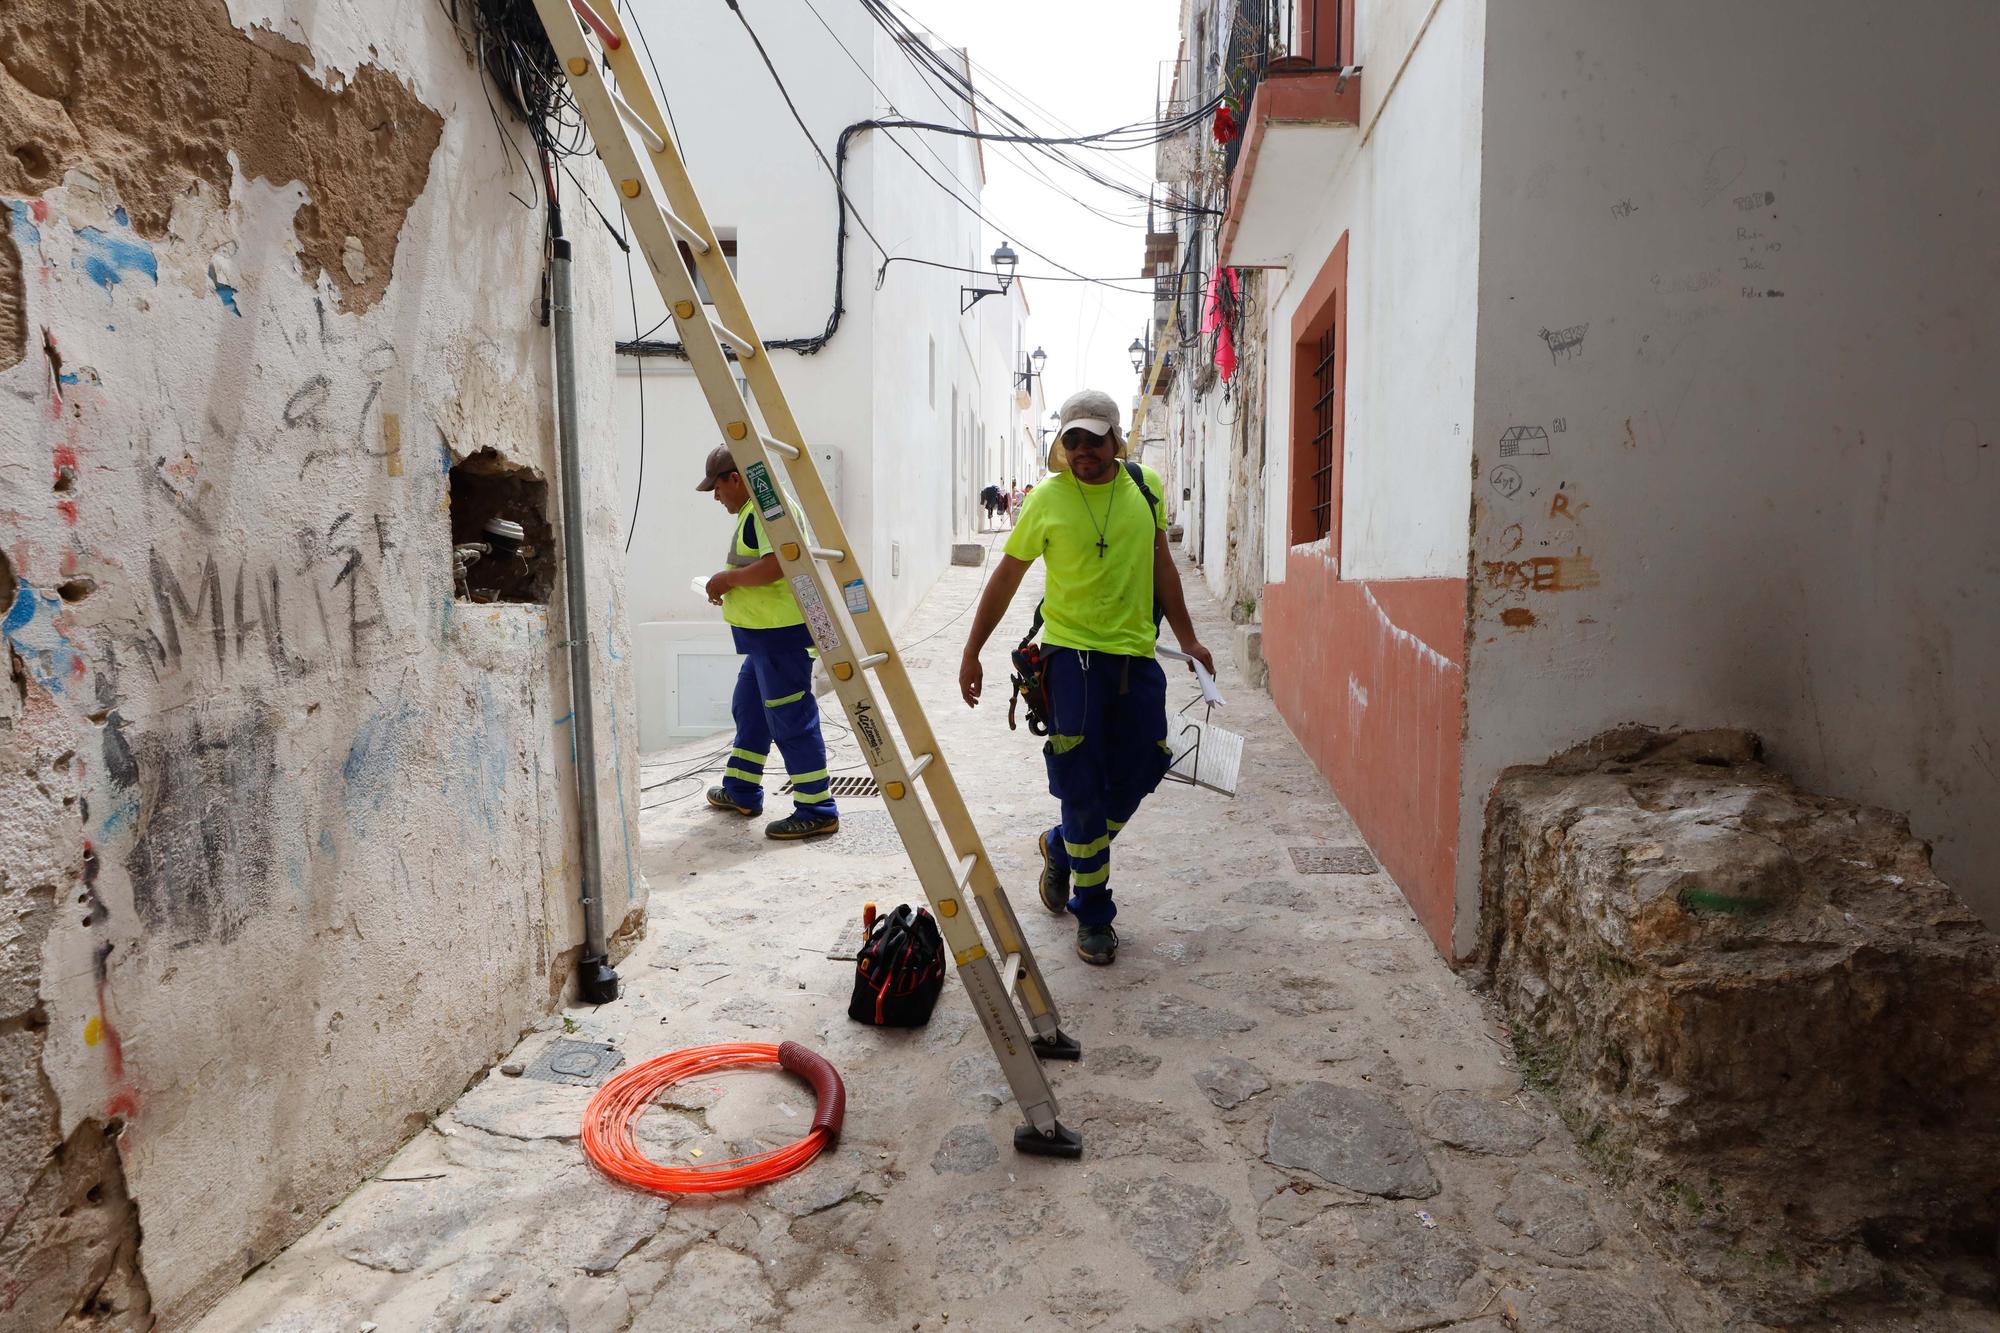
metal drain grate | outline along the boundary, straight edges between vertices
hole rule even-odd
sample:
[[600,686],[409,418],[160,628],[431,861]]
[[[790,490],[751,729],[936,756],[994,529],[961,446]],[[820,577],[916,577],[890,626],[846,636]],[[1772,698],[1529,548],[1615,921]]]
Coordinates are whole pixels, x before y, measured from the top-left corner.
[[574,1086],[595,1087],[625,1062],[623,1054],[609,1044],[578,1041],[567,1038],[554,1040],[523,1072],[524,1077]]
[[[830,794],[835,797],[874,797],[880,794],[877,780],[868,776],[843,776],[834,776],[829,779]],[[778,791],[782,795],[793,791],[793,782],[788,778]]]
[[1303,875],[1336,874],[1364,875],[1377,873],[1380,867],[1367,848],[1360,846],[1341,847],[1289,847],[1296,871]]

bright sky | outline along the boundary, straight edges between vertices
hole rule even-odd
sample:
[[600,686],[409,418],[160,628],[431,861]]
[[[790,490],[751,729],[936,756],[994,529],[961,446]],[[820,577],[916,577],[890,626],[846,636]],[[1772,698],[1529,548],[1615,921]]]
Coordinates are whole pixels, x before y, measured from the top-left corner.
[[[1059,273],[1028,246],[1085,275],[1130,278],[1131,295],[1084,283],[1028,281],[1029,341],[1048,352],[1044,389],[1051,410],[1079,387],[1104,388],[1127,410],[1138,385],[1127,348],[1151,318],[1151,300],[1137,276],[1143,257],[1144,207],[1030,150],[1023,150],[1065,191],[1113,216],[1134,218],[1139,225],[1121,225],[1096,216],[1023,167],[1018,151],[988,142],[983,214],[1007,230],[990,232],[982,252],[989,255],[1004,236],[1021,256],[1020,274]],[[967,48],[981,89],[1038,129],[1058,120],[1079,134],[1154,119],[1161,66],[1178,52],[1178,3],[1162,0],[896,0],[917,23],[955,46]],[[1115,153],[1075,149],[1102,172],[1144,190],[1154,174],[1153,149]]]

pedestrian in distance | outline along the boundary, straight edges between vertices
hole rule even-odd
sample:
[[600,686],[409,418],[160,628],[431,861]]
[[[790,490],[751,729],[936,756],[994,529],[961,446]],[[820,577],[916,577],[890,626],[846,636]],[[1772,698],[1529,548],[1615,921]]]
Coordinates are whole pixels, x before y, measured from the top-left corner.
[[973,708],[982,700],[984,676],[979,654],[1000,622],[1034,559],[1045,561],[1045,597],[1037,611],[1048,700],[1048,735],[1043,748],[1050,792],[1060,803],[1060,823],[1040,835],[1042,903],[1052,912],[1073,914],[1078,924],[1076,950],[1087,963],[1110,964],[1118,948],[1111,880],[1111,846],[1171,767],[1164,672],[1154,652],[1162,615],[1186,653],[1212,672],[1213,659],[1195,634],[1167,539],[1161,480],[1154,470],[1126,460],[1117,404],[1107,393],[1087,389],[1065,401],[1047,462],[1051,477],[1028,492],[1014,530],[978,604],[959,668],[961,696]]
[[1001,502],[1000,487],[996,484],[989,484],[983,488],[980,497],[981,504],[986,516],[988,531],[994,528]]
[[[798,840],[837,832],[838,820],[812,679],[814,651],[809,629],[788,585],[749,486],[725,445],[711,451],[698,490],[709,493],[736,518],[724,569],[709,578],[704,588],[710,603],[722,606],[736,648],[744,657],[732,699],[735,734],[721,784],[707,790],[709,806],[753,818],[762,813],[764,765],[775,742],[793,782],[794,813],[766,825],[766,836],[781,840]],[[793,519],[803,527],[796,505],[791,505]]]

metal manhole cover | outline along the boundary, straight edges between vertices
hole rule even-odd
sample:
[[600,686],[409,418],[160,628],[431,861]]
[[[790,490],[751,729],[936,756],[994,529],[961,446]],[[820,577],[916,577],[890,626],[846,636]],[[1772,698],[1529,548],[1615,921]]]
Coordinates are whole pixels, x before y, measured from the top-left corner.
[[522,1076],[565,1085],[595,1087],[625,1062],[622,1053],[609,1044],[579,1041],[563,1038],[552,1042],[524,1071]]
[[[837,775],[829,779],[830,794],[835,797],[874,797],[880,794],[877,780],[868,776]],[[788,778],[778,791],[780,795],[790,793],[793,789],[793,782]]]
[[1288,848],[1296,870],[1301,875],[1338,874],[1364,875],[1378,873],[1379,865],[1365,846],[1336,847],[1295,847]]

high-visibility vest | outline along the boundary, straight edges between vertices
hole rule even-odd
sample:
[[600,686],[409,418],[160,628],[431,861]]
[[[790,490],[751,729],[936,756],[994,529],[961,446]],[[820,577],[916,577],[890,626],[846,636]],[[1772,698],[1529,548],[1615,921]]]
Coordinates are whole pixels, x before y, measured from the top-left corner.
[[[730,588],[723,595],[724,619],[729,624],[748,629],[776,629],[804,623],[804,618],[785,579],[781,576],[777,581],[759,586]],[[762,558],[757,546],[747,540],[749,526],[756,518],[754,501],[747,501],[739,512],[726,559],[731,568],[750,566]]]

